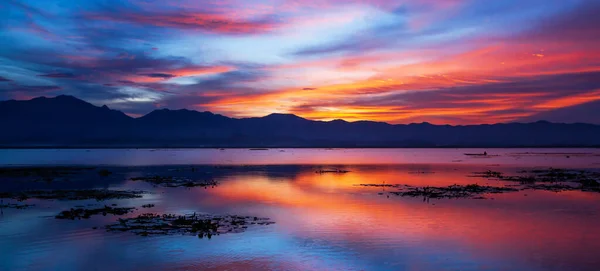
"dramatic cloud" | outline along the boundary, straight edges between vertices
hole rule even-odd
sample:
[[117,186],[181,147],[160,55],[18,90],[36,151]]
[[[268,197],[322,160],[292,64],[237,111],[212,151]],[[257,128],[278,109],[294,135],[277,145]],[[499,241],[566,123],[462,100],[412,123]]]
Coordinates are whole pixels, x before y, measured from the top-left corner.
[[274,112],[295,114],[312,119],[376,120],[397,123],[423,122],[459,124],[547,120],[590,121],[587,116],[597,116],[596,107],[600,97],[600,8],[598,1],[512,0],[475,1],[471,0],[279,1],[157,1],[135,0],[107,2],[99,0],[70,2],[54,0],[47,1],[10,0],[0,3],[0,44],[0,99],[22,99],[63,94],[73,95],[97,104],[105,104],[137,117],[157,108],[185,108],[211,111],[237,117],[263,116]]
[[170,28],[185,29],[227,34],[238,34],[259,33],[273,30],[276,26],[274,21],[265,19],[253,21],[246,21],[233,19],[226,15],[206,13],[196,13],[174,12],[172,13],[143,13],[139,14],[127,13],[114,14],[116,13],[102,14],[87,14],[86,18],[90,20],[105,20],[119,22]]
[[48,74],[44,74],[38,75],[42,77],[57,78],[76,78],[77,76],[71,73],[50,73]]

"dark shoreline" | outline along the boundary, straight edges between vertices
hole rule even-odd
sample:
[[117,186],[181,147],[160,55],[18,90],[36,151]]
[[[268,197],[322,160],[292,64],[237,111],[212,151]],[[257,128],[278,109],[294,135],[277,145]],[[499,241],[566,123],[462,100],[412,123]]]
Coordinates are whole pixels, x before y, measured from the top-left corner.
[[0,150],[23,149],[250,149],[323,149],[480,149],[484,148],[489,149],[546,149],[550,148],[557,149],[600,149],[600,145],[593,145],[587,146],[583,145],[545,146],[512,145],[506,146],[284,146],[267,146],[263,145],[235,146],[228,147],[226,146],[170,146],[166,145],[148,146],[135,146],[131,145],[117,146],[104,146],[82,145],[69,146],[65,145],[47,146],[32,145],[18,146],[4,146],[0,145]]

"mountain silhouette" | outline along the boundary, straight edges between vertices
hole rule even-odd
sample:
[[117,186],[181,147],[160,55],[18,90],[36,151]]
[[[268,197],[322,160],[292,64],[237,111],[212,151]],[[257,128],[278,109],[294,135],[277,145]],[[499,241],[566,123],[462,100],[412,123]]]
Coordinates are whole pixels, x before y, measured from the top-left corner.
[[0,147],[230,147],[533,147],[600,146],[600,126],[589,124],[566,124],[545,122],[455,126],[447,125],[435,125],[427,123],[394,125],[381,122],[365,121],[349,122],[341,120],[325,121],[311,121],[292,114],[271,114],[265,117],[243,118],[239,119],[211,113],[183,109],[179,110],[160,109],[138,118],[133,118],[119,111],[110,109],[106,106],[98,107],[74,97],[61,95],[53,98],[41,97],[26,101],[0,101],[0,119],[4,128],[0,136]]

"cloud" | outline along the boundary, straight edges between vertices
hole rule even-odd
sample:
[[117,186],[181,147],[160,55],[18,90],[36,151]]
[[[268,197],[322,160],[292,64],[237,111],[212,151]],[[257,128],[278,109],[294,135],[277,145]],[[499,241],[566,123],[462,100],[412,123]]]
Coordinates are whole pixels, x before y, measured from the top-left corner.
[[150,73],[148,74],[142,74],[142,75],[153,78],[159,78],[166,79],[176,77],[176,75],[165,73]]
[[221,14],[201,12],[187,12],[183,11],[175,12],[145,12],[123,11],[118,13],[113,12],[109,13],[88,13],[84,16],[89,20],[109,21],[127,23],[148,26],[188,30],[195,30],[212,33],[229,34],[252,34],[268,32],[276,28],[278,25],[277,21],[268,18],[255,20],[245,20],[233,18],[227,14]]
[[600,107],[600,100],[590,102],[561,108],[557,108],[552,110],[541,112],[537,114],[531,115],[524,118],[517,120],[523,122],[532,122],[542,120],[553,122],[564,123],[585,123],[600,124],[600,119],[596,113]]
[[[600,72],[593,72],[506,78],[501,82],[480,82],[473,84],[468,83],[457,86],[440,87],[434,90],[408,91],[382,91],[382,87],[375,85],[364,85],[365,89],[358,90],[350,88],[340,91],[323,91],[329,87],[318,87],[319,91],[314,91],[301,89],[282,91],[262,92],[251,94],[217,97],[204,106],[210,108],[228,108],[230,112],[237,116],[247,116],[247,108],[251,108],[255,111],[272,112],[273,108],[313,119],[330,120],[340,118],[348,120],[374,120],[398,123],[405,123],[425,121],[442,124],[446,123],[457,124],[509,122],[539,113],[546,110],[576,103],[582,103],[600,98]],[[384,86],[390,89],[402,87],[402,85]]]
[[73,78],[77,78],[77,75],[75,75],[71,73],[47,73],[49,74],[45,74],[37,75],[41,77],[56,78],[67,78],[65,79]]
[[600,67],[598,16],[600,9],[597,1],[520,1],[513,0],[484,2],[463,0],[289,1],[262,3],[175,1],[130,0],[114,2],[92,1],[49,3],[8,0],[1,10],[0,63],[0,90],[3,98],[27,97],[36,95],[69,94],[138,114],[157,106],[209,110],[235,116],[260,116],[275,112],[289,112],[315,119],[379,120],[400,123],[418,121],[461,123],[512,121],[593,101],[598,97],[598,79]]
[[40,96],[55,96],[63,89],[59,86],[51,85],[33,85],[35,86],[27,85],[21,85],[14,83],[7,84],[0,84],[0,99],[29,99]]

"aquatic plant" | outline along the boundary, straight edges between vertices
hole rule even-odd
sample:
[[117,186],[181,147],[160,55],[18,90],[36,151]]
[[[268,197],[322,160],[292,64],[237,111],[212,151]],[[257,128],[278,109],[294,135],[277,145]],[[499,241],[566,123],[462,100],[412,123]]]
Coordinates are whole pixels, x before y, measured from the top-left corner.
[[55,181],[64,180],[68,180],[68,177],[84,171],[95,169],[88,167],[67,167],[59,166],[57,167],[4,167],[0,168],[0,178],[4,177],[7,178],[17,178],[20,180],[29,180],[49,183]]
[[315,172],[319,174],[330,173],[337,173],[341,174],[350,172],[351,171],[340,169],[320,169]]
[[137,235],[143,236],[160,235],[171,235],[175,234],[188,235],[194,235],[200,238],[206,236],[210,238],[215,235],[230,233],[242,232],[252,225],[268,225],[276,223],[264,218],[246,216],[226,215],[222,216],[202,214],[190,214],[186,215],[145,213],[132,218],[118,218],[118,224],[107,225],[106,230],[110,232],[121,231],[131,232]]
[[494,171],[488,170],[484,172],[474,172],[472,176],[471,174],[470,177],[491,178],[495,178],[502,179],[503,177],[503,173]]
[[190,179],[184,178],[177,178],[170,176],[160,176],[157,175],[153,176],[134,177],[130,179],[133,181],[142,181],[150,183],[154,185],[166,187],[189,187],[187,188],[196,187],[213,187],[219,184],[214,180],[195,181]]
[[76,208],[77,209],[72,208],[69,210],[62,211],[62,212],[55,216],[55,218],[60,219],[72,219],[70,220],[79,219],[87,219],[94,215],[102,214],[104,217],[108,214],[117,215],[123,215],[128,213],[136,209],[132,207],[113,207],[105,205],[103,208],[92,209]]
[[5,177],[25,177],[29,176],[46,177],[55,177],[74,174],[81,171],[90,170],[95,169],[92,167],[70,167],[58,166],[56,167],[4,167],[0,168],[0,176]]
[[104,169],[103,169],[99,171],[98,174],[103,177],[106,177],[112,174],[112,172],[108,170]]
[[25,209],[31,207],[36,205],[28,204],[11,203],[7,203],[5,204],[3,200],[1,201],[0,202],[0,209],[8,208],[11,209]]
[[476,198],[481,199],[483,194],[514,192],[519,191],[518,189],[509,187],[504,187],[484,186],[476,184],[462,185],[455,184],[445,187],[436,187],[432,186],[418,187],[410,186],[406,185],[402,190],[389,192],[392,194],[404,197],[424,197],[424,199],[455,198]]
[[85,189],[83,190],[34,190],[30,191],[8,192],[0,193],[0,198],[11,198],[20,201],[26,200],[30,198],[45,199],[70,200],[78,200],[95,199],[99,201],[114,199],[118,199],[141,198],[145,191],[118,190],[98,189]]
[[557,192],[564,191],[575,191],[600,192],[600,173],[591,171],[564,169],[550,168],[548,169],[538,169],[527,171],[523,171],[517,172],[521,175],[509,176],[505,176],[498,172],[491,171],[476,173],[471,177],[483,177],[485,178],[494,177],[502,181],[516,182],[521,185],[521,189],[544,190]]

